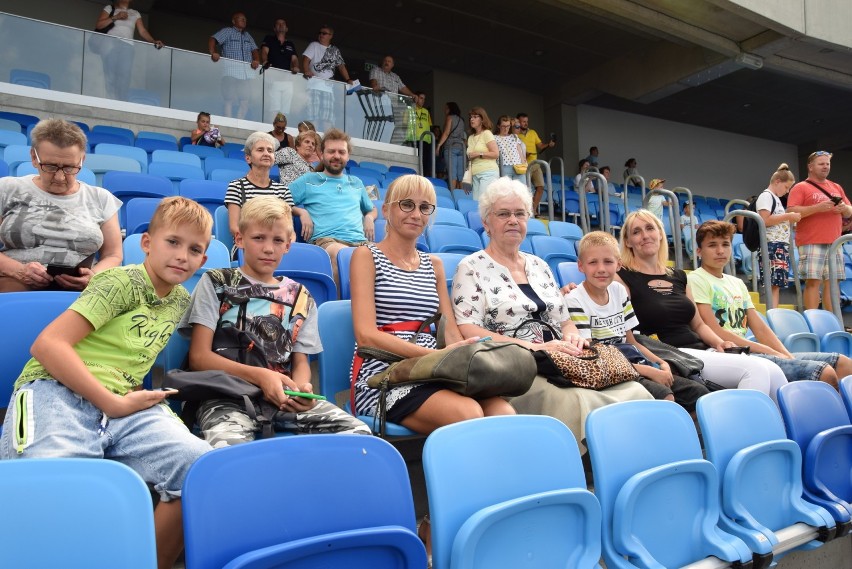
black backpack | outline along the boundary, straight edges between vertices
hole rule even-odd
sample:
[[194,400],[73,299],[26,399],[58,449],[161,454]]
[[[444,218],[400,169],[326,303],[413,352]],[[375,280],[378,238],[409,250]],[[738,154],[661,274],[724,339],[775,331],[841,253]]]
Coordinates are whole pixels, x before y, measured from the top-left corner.
[[[760,247],[760,236],[758,224],[753,220],[747,217],[743,217],[743,228],[742,232],[743,238],[743,242],[748,249],[753,252],[759,251]],[[750,201],[746,209],[749,211],[757,213],[756,208],[756,203],[762,193]],[[769,189],[763,191],[769,191],[775,203],[778,199]],[[777,203],[774,204],[777,208]]]

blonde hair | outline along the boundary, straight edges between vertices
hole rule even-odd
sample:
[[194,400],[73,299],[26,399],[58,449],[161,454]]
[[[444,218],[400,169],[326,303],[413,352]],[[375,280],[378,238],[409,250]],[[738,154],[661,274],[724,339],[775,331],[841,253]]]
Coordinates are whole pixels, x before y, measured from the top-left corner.
[[773,174],[770,179],[770,184],[771,184],[777,181],[788,182],[795,182],[795,178],[791,171],[786,163],[782,163]]
[[286,233],[290,237],[294,231],[291,207],[286,202],[279,198],[271,196],[263,196],[252,199],[245,203],[241,209],[238,225],[240,232],[245,232],[248,228],[250,224],[256,224],[266,228],[272,227],[274,223],[280,221],[284,223]]
[[170,227],[189,226],[208,237],[208,244],[213,228],[213,218],[207,209],[195,201],[184,197],[175,196],[164,198],[160,203],[151,218],[147,233],[152,234],[163,228]]
[[436,193],[430,180],[422,176],[414,174],[408,174],[399,177],[394,180],[389,187],[385,197],[385,202],[388,203],[406,199],[416,193],[423,193],[429,202],[434,205],[437,201],[436,197]]
[[601,231],[593,231],[583,236],[577,246],[577,254],[579,259],[582,260],[587,250],[594,247],[609,247],[617,260],[620,256],[619,246],[617,241],[613,235],[607,232]]
[[632,248],[626,244],[630,234],[632,223],[649,222],[655,225],[661,236],[657,257],[660,266],[665,267],[668,273],[668,244],[666,234],[661,220],[655,215],[647,209],[639,209],[629,214],[626,218],[623,224],[620,238],[621,244],[621,262],[624,267],[631,270],[636,270],[635,258]]

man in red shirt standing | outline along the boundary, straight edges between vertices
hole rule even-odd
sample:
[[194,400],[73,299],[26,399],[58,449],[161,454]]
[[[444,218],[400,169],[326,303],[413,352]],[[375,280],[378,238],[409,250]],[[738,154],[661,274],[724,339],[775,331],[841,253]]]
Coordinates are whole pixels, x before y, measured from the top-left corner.
[[[832,310],[828,277],[828,253],[831,243],[841,235],[843,218],[852,217],[852,206],[842,187],[834,182],[827,180],[830,170],[831,153],[824,151],[816,151],[807,158],[808,177],[794,186],[788,196],[787,211],[802,214],[796,228],[796,243],[799,253],[799,262],[798,269],[800,276],[805,278],[804,304],[806,309],[814,309],[819,307],[820,299],[820,288],[824,283],[823,309]],[[839,250],[837,256],[837,267],[844,267]]]

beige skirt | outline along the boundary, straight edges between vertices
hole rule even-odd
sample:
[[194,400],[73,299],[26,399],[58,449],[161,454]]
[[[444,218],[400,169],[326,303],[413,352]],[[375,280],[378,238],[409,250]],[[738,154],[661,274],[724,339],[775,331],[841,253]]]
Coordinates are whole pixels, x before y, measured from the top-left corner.
[[585,438],[585,424],[587,415],[593,410],[609,404],[625,401],[654,399],[643,386],[634,381],[630,381],[599,391],[581,388],[566,388],[558,387],[550,383],[543,376],[537,376],[528,392],[511,400],[510,403],[518,414],[534,414],[551,416],[563,422],[573,433],[577,441],[581,453],[586,453]]

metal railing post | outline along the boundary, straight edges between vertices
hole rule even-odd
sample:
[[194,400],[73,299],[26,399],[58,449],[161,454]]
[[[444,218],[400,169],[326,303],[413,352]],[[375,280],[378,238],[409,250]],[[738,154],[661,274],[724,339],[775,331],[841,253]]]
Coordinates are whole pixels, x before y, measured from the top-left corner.
[[828,252],[829,276],[830,293],[833,312],[842,325],[843,321],[842,313],[840,303],[840,290],[838,276],[838,269],[836,257],[838,249],[845,243],[852,241],[852,234],[841,236],[832,243]]
[[790,234],[789,249],[790,253],[789,257],[790,259],[790,263],[793,274],[794,287],[796,291],[796,295],[797,309],[802,312],[804,308],[803,295],[801,287],[801,283],[799,278],[798,265],[795,261],[796,257],[794,252],[797,251],[795,240],[795,235],[791,223]]
[[558,161],[560,169],[560,176],[561,190],[560,194],[561,198],[562,220],[563,222],[566,221],[565,192],[565,182],[564,178],[565,174],[564,161],[561,157],[557,156],[552,158],[547,162],[550,166],[554,161]]
[[[430,132],[424,131],[418,139],[418,152],[420,159],[419,161],[420,165],[419,173],[425,176],[425,157],[423,153],[423,147],[426,137],[433,137],[434,135]],[[434,148],[431,148],[431,177],[435,178],[436,170]]]
[[695,233],[697,229],[692,222],[698,220],[695,216],[695,207],[691,190],[685,187],[675,187],[672,191],[675,193],[681,192],[682,193],[686,193],[687,197],[687,202],[690,206],[690,215],[691,219],[690,224],[693,244],[691,253],[693,269],[698,269],[696,250],[695,252]]
[[733,205],[737,205],[739,204],[745,206],[746,208],[749,206],[749,202],[745,200],[741,199],[735,199],[731,200],[726,204],[724,209],[726,218],[730,212]]
[[646,190],[645,181],[643,177],[639,175],[629,175],[625,180],[622,187],[623,191],[622,197],[624,201],[625,209],[625,214],[630,213],[630,210],[628,196],[628,183],[634,180],[639,180],[642,192],[642,196],[643,202],[645,196]]
[[[770,261],[769,257],[765,223],[762,217],[758,213],[747,210],[735,210],[726,212],[723,221],[730,222],[735,217],[746,217],[758,224],[760,240],[760,255],[764,269],[764,291],[765,297],[764,301],[767,310],[773,308]],[[732,275],[736,276],[734,256],[732,251],[731,258],[729,264]],[[758,269],[755,262],[753,268],[753,272],[757,273]]]
[[597,172],[592,172],[590,167],[581,178],[580,185],[584,194],[585,192],[584,185],[588,179],[595,179],[601,182],[604,186],[604,191],[599,190],[598,196],[601,212],[600,211],[601,218],[599,224],[601,231],[610,231],[611,229],[609,214],[609,198],[607,184],[605,177]]
[[[643,208],[646,210],[650,199],[654,194],[662,195],[669,198],[669,219],[674,243],[675,255],[675,266],[678,270],[683,268],[682,240],[679,221],[673,213],[673,211],[679,211],[679,201],[675,193],[662,187],[648,191],[643,199]],[[666,239],[665,234],[662,238]]]

